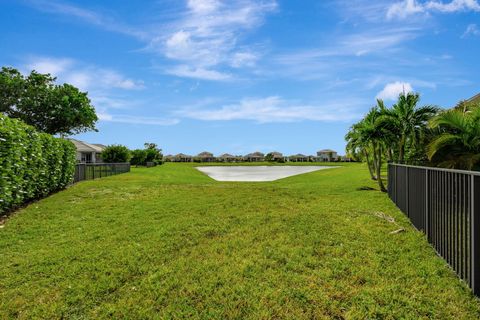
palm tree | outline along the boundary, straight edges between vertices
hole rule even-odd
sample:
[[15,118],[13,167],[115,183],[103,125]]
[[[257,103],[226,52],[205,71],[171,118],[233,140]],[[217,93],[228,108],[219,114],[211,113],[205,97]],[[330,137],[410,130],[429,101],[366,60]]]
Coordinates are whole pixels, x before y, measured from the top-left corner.
[[471,170],[480,163],[480,107],[474,108],[458,108],[445,111],[441,113],[430,121],[430,127],[440,132],[427,147],[427,154],[430,160],[442,167]]
[[438,108],[431,106],[416,107],[419,101],[419,93],[400,93],[397,103],[390,109],[384,107],[383,102],[384,101],[378,100],[376,104],[381,105],[382,117],[380,121],[385,129],[389,131],[391,135],[395,136],[395,144],[398,156],[397,161],[403,163],[405,159],[405,150],[407,143],[414,146],[419,142],[427,126],[428,121],[438,112]]
[[[385,131],[380,121],[382,113],[380,107],[376,106],[371,108],[363,120],[353,126],[350,131],[346,136],[348,143],[347,147],[360,149],[365,155],[372,179],[377,180],[381,191],[386,193],[386,189],[381,178],[381,169],[383,161],[383,155],[385,148],[386,141],[385,137],[389,137],[389,133]],[[369,154],[372,154],[372,159],[370,163]]]
[[359,155],[366,161],[369,172],[372,180],[377,180],[374,167],[370,157],[371,152],[369,143],[365,140],[361,133],[362,131],[362,126],[364,126],[363,120],[358,123],[354,124],[346,135],[345,138],[347,142],[346,150],[355,157]]

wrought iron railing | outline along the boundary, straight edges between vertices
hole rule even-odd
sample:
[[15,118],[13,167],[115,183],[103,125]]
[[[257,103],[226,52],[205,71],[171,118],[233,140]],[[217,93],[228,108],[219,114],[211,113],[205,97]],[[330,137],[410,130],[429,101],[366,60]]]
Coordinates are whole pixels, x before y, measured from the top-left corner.
[[410,219],[415,227],[425,233],[428,239],[439,255],[444,258],[458,275],[462,279],[467,283],[476,295],[480,295],[480,172],[403,165],[399,164],[388,164],[388,192],[391,199]]

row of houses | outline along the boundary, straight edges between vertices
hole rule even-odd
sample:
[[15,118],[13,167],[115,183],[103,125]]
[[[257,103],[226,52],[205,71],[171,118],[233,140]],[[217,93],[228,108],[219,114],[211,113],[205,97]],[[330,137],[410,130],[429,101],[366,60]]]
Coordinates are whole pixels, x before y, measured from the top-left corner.
[[[203,162],[240,162],[244,161],[251,162],[260,162],[268,160],[273,161],[279,161],[284,162],[288,161],[295,162],[323,162],[344,161],[348,161],[350,160],[344,157],[339,157],[336,151],[328,149],[317,151],[317,156],[298,154],[286,156],[279,152],[272,152],[266,155],[261,152],[254,152],[244,156],[240,155],[234,155],[226,153],[219,156],[215,156],[209,152],[202,152],[195,156],[188,155],[181,153],[174,155],[168,155],[164,157],[164,160],[170,162],[192,162],[196,161]],[[75,146],[77,151],[76,156],[77,162],[82,163],[101,163],[102,161],[101,154],[106,146],[101,144],[94,144],[74,139],[69,139]]]
[[335,150],[325,149],[317,152],[317,156],[298,154],[286,156],[279,152],[273,152],[266,154],[257,151],[243,156],[241,155],[234,155],[226,153],[219,156],[215,156],[209,152],[202,152],[195,156],[188,155],[181,153],[174,155],[165,155],[164,160],[168,162],[192,162],[196,161],[203,162],[240,162],[244,161],[249,162],[260,162],[268,160],[273,161],[309,162],[324,162],[347,161],[351,161],[348,158],[339,156]]

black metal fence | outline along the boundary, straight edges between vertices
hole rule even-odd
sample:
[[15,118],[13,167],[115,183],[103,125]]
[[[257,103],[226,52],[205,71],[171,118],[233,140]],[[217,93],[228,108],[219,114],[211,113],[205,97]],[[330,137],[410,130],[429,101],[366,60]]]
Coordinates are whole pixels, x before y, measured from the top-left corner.
[[476,295],[480,295],[480,172],[467,171],[393,164],[388,165],[388,192],[391,199],[410,219],[415,227],[425,233],[429,241],[440,255],[444,258],[458,275],[462,279],[470,286]]
[[97,164],[89,163],[80,163],[76,164],[74,176],[74,183],[85,180],[90,180],[119,174],[123,173],[130,172],[130,163],[101,163]]

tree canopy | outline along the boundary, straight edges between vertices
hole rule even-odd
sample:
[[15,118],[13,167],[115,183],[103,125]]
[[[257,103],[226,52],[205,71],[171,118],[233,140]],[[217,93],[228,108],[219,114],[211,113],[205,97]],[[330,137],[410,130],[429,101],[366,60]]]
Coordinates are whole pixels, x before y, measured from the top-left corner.
[[121,145],[108,145],[102,152],[101,156],[104,162],[107,163],[122,163],[127,162],[130,160],[131,156],[130,150],[125,146]]
[[95,124],[98,119],[94,107],[88,97],[86,92],[82,92],[77,88],[69,84],[55,84],[56,78],[48,74],[43,74],[33,71],[27,76],[23,76],[17,69],[4,67],[0,70],[0,111],[12,118],[17,118],[28,124],[32,125],[40,131],[51,134],[62,134],[69,135],[89,131],[96,131]]

